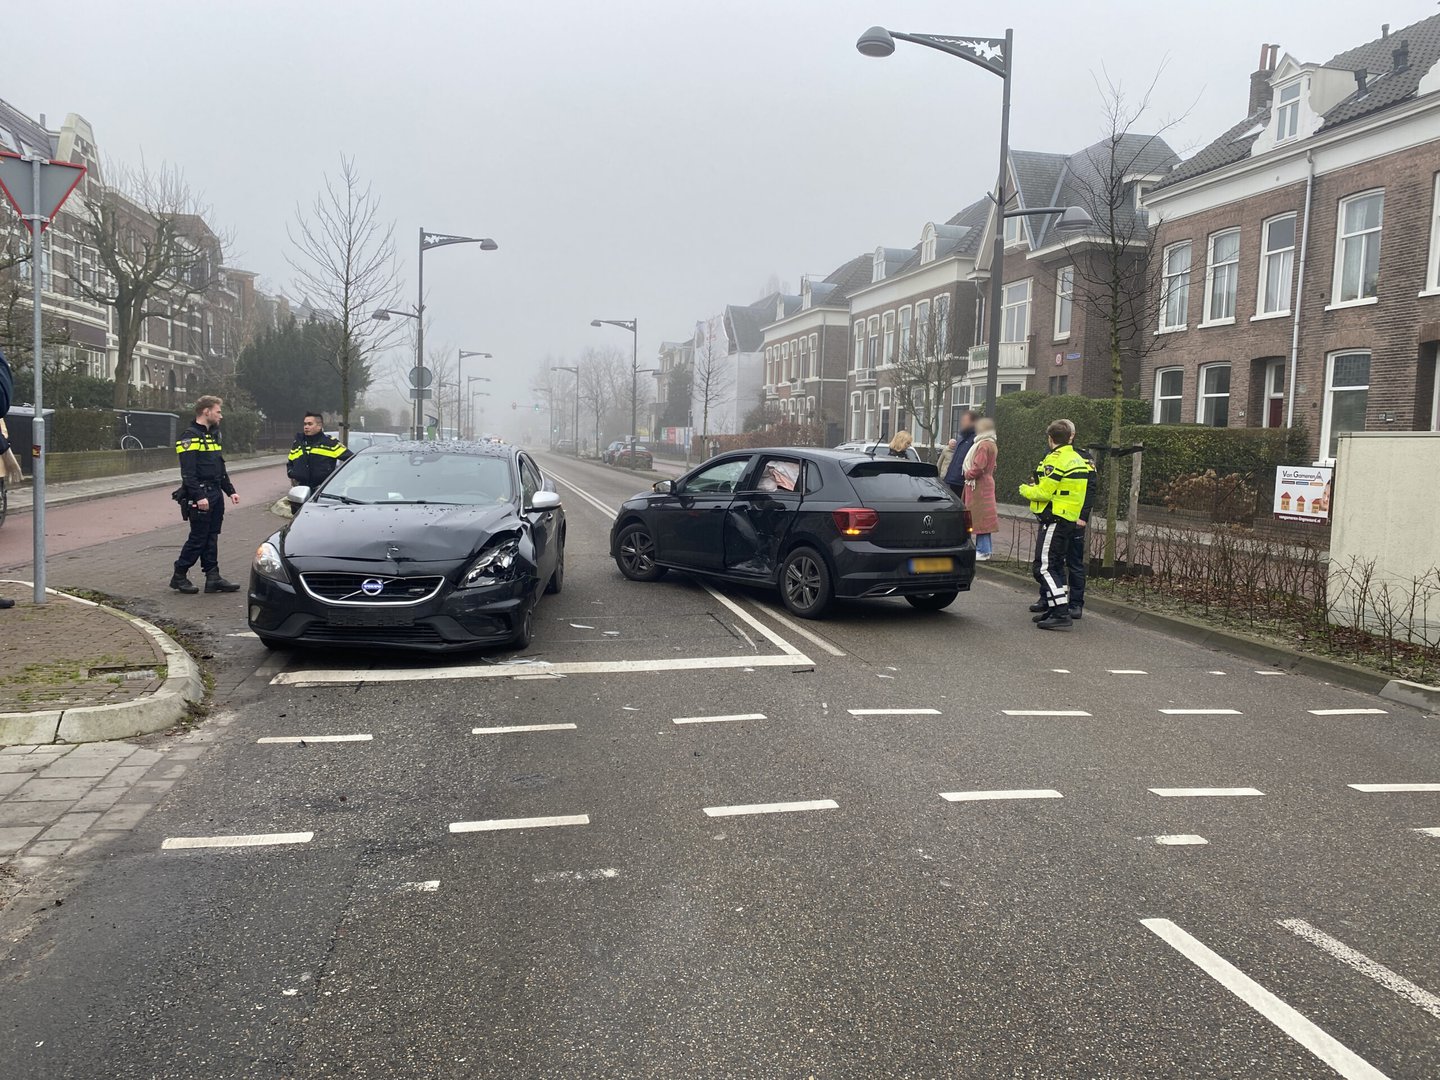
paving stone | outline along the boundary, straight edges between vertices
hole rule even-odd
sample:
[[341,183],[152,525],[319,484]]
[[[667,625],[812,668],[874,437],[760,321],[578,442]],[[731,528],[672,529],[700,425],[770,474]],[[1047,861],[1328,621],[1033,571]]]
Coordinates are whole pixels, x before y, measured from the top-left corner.
[[177,780],[185,773],[188,767],[186,763],[180,762],[168,764],[151,769],[148,780]]
[[98,819],[93,828],[97,830],[129,830],[134,828],[153,807],[153,803],[137,803],[118,806],[105,813]]
[[26,755],[7,758],[0,758],[0,774],[17,773],[30,773],[39,771],[62,759],[58,756],[46,755]]
[[26,855],[32,857],[56,857],[64,854],[73,844],[73,840],[54,840],[50,841],[38,841],[30,845],[26,850]]
[[140,801],[155,802],[174,786],[175,780],[144,780],[135,784],[122,795],[121,801],[127,803]]
[[24,773],[0,773],[0,798],[15,790],[30,778],[30,774]]
[[143,748],[137,748],[126,762],[127,766],[153,765],[164,759],[165,755],[159,752]]
[[124,789],[93,790],[73,804],[71,810],[79,812],[88,811],[104,811],[110,809],[124,793]]
[[142,779],[149,770],[149,766],[138,766],[124,765],[116,768],[95,786],[98,790],[117,789],[129,789],[133,784]]
[[62,840],[71,841],[83,835],[100,817],[100,813],[68,813],[43,833],[42,840]]
[[6,801],[59,801],[72,802],[84,796],[94,785],[94,780],[82,778],[50,779],[32,778],[8,796]]
[[167,752],[167,759],[173,761],[190,761],[197,760],[208,750],[207,746],[197,746],[179,747]]
[[74,755],[67,756],[45,767],[39,775],[48,779],[71,778],[89,778],[98,780],[108,774],[115,767],[115,763],[106,759],[92,758],[78,758]]
[[17,755],[26,754],[37,747],[33,745],[20,744],[4,747],[0,747],[0,756]]
[[0,803],[0,827],[29,826],[47,826],[69,811],[71,804],[62,802],[8,802]]
[[36,826],[0,827],[0,855],[12,855],[16,853],[41,831],[41,827]]

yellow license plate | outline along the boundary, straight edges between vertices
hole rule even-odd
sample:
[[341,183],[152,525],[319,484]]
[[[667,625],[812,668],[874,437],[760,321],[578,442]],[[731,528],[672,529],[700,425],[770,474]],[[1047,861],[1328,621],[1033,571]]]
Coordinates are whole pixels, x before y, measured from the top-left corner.
[[944,573],[953,571],[953,559],[949,557],[942,558],[919,558],[910,560],[910,569],[912,573],[920,574],[931,573]]

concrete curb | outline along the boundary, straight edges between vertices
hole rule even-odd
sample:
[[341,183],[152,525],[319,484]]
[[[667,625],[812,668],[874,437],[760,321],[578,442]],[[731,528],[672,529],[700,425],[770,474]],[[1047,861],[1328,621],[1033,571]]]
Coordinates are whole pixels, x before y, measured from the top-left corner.
[[94,607],[125,620],[150,636],[165,655],[167,676],[159,691],[130,701],[100,706],[88,706],[42,713],[18,713],[0,714],[0,745],[24,744],[81,743],[134,737],[168,728],[187,715],[190,703],[204,700],[205,686],[198,665],[181,646],[156,626],[128,613],[47,588],[47,593],[68,596],[66,600]]
[[[176,475],[162,480],[155,480],[128,487],[118,487],[106,495],[122,495],[142,492],[162,488],[179,486],[178,469]],[[233,474],[285,464],[284,456],[268,460],[245,459],[232,464],[227,463],[227,470]],[[47,491],[45,506],[49,508],[93,500],[98,496],[88,493],[75,493],[52,495]],[[34,505],[21,506],[11,505],[8,510],[11,515],[30,514]],[[28,481],[22,486],[11,491],[24,491],[28,495],[33,489]],[[109,479],[124,480],[124,474]]]
[[[1199,645],[1216,649],[1275,668],[1293,671],[1431,712],[1440,712],[1440,688],[1391,678],[1383,674],[1341,661],[1308,655],[1234,631],[1218,628],[1178,616],[1148,611],[1124,602],[1087,595],[1085,609],[1097,611],[1141,628],[1153,630]],[[1035,585],[1029,576],[1002,566],[989,565],[985,571],[1006,579],[1005,583],[1033,593]]]

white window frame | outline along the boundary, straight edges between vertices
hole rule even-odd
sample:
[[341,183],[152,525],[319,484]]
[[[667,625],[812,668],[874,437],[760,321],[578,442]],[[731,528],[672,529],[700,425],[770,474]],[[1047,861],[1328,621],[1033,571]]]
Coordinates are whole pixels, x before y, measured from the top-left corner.
[[1434,177],[1432,200],[1431,227],[1427,270],[1424,289],[1419,295],[1424,296],[1440,294],[1440,171]]
[[1004,234],[1004,244],[1006,248],[1019,246],[1024,243],[1024,217],[1002,217],[1002,226]]
[[874,371],[879,364],[880,354],[880,316],[870,316],[867,320],[867,335],[866,370]]
[[[1260,259],[1257,277],[1257,289],[1256,312],[1251,321],[1288,316],[1292,313],[1295,251],[1298,238],[1298,213],[1290,212],[1264,220],[1261,227]],[[1270,263],[1278,258],[1288,264],[1284,276],[1282,307],[1267,308],[1267,291]],[[1292,220],[1292,237],[1289,247],[1270,249],[1271,227],[1287,219]]]
[[874,390],[864,392],[864,424],[862,438],[869,440],[874,439],[875,423],[877,418],[876,411],[877,396]]
[[778,381],[783,382],[788,380],[789,371],[790,351],[789,342],[783,342],[780,347],[780,362],[778,372]]
[[948,292],[934,296],[932,309],[935,313],[937,337],[936,347],[948,355],[950,347],[949,335],[950,331],[951,297]]
[[876,439],[888,440],[893,434],[892,428],[893,422],[892,412],[893,406],[893,395],[891,389],[882,389],[878,392],[877,409],[877,420]]
[[807,378],[816,378],[820,376],[820,370],[818,343],[818,334],[812,333],[809,337],[810,370],[807,374]]
[[[1299,133],[1299,116],[1302,93],[1302,80],[1296,79],[1277,88],[1274,97],[1277,121],[1276,132],[1276,143],[1283,142],[1296,137]],[[1287,94],[1293,89],[1294,94],[1293,100],[1287,98]]]
[[[1165,246],[1162,255],[1162,294],[1159,333],[1186,331],[1188,324],[1188,304],[1190,288],[1190,276],[1193,266],[1193,240],[1184,240]],[[1182,250],[1186,253],[1186,264],[1183,271],[1171,270],[1171,258]],[[1170,299],[1175,296],[1179,296],[1180,322],[1170,322],[1171,309]]]
[[923,359],[928,359],[930,346],[929,335],[929,322],[931,303],[928,299],[916,302],[915,309],[915,351],[917,356]]
[[937,250],[937,237],[935,232],[931,229],[927,229],[922,241],[921,262],[925,264],[935,261]]
[[[1183,416],[1184,378],[1184,367],[1170,366],[1156,369],[1154,379],[1154,386],[1152,400],[1152,423],[1159,424],[1165,422],[1161,420],[1162,403],[1174,401],[1179,402],[1181,416],[1176,418],[1175,423],[1180,423]],[[1164,376],[1171,373],[1178,373],[1180,377],[1180,384],[1179,391],[1174,394],[1162,394]]]
[[888,367],[893,366],[895,362],[895,330],[896,320],[894,311],[886,311],[882,317],[882,334],[883,338],[881,366]]
[[1073,315],[1074,266],[1059,267],[1056,279],[1056,296],[1053,340],[1058,341],[1069,340]]
[[863,429],[862,425],[863,415],[863,394],[854,390],[851,394],[851,406],[850,437],[854,439],[863,438]]
[[1270,428],[1270,405],[1272,401],[1278,400],[1282,402],[1282,422],[1275,427],[1283,427],[1283,415],[1285,395],[1285,362],[1283,358],[1268,361],[1263,372],[1261,400],[1262,404],[1261,427]]
[[[1200,327],[1224,325],[1232,325],[1235,321],[1235,311],[1238,304],[1238,276],[1240,257],[1240,228],[1227,228],[1211,234],[1207,243],[1206,278],[1204,307]],[[1213,317],[1216,277],[1216,270],[1225,267],[1224,278],[1229,282],[1230,314]],[[1234,236],[1237,242],[1234,259],[1219,264],[1215,263],[1215,250],[1218,240]]]
[[[1216,427],[1223,426],[1209,423],[1206,418],[1205,402],[1209,399],[1218,399],[1223,397],[1226,401],[1226,426],[1230,426],[1229,403],[1232,395],[1234,374],[1233,366],[1228,360],[1202,365],[1198,368],[1196,423],[1205,426]],[[1224,394],[1207,394],[1205,389],[1207,373],[1224,369],[1230,373],[1230,384]]]
[[857,320],[854,324],[854,345],[852,357],[852,370],[857,372],[863,369],[863,363],[866,337],[865,336],[865,320]]
[[1334,460],[1334,456],[1330,452],[1334,407],[1333,396],[1336,389],[1333,382],[1335,362],[1338,358],[1360,354],[1366,355],[1371,366],[1368,382],[1363,386],[1347,386],[1339,388],[1343,392],[1355,392],[1363,389],[1366,394],[1366,404],[1368,409],[1368,394],[1373,384],[1373,351],[1361,348],[1338,350],[1327,355],[1326,359],[1325,382],[1321,407],[1322,411],[1319,453],[1322,460]]
[[900,308],[898,314],[898,355],[903,359],[910,355],[912,328],[912,318],[913,314],[911,305],[905,305]]
[[[1332,302],[1325,310],[1347,307],[1374,304],[1378,302],[1379,261],[1382,253],[1380,246],[1383,233],[1384,211],[1384,188],[1379,188],[1359,192],[1340,200],[1338,207],[1334,274],[1332,285]],[[1342,298],[1344,256],[1347,242],[1358,239],[1362,245],[1361,274],[1360,287],[1363,291],[1364,261],[1363,254],[1368,244],[1367,238],[1373,236],[1376,247],[1376,293],[1369,296],[1362,294],[1349,299]],[[1380,221],[1375,228],[1347,234],[1344,230],[1346,210],[1350,204],[1376,196],[1380,196]]]
[[[1030,333],[1031,302],[1033,296],[1032,279],[1024,279],[1020,281],[1006,283],[1002,290],[1002,311],[1001,344],[1027,343]],[[1023,327],[1019,337],[1013,340],[1007,336],[1010,332],[1010,312],[1023,308]],[[1011,290],[1024,287],[1024,299],[1020,301],[1011,301]]]

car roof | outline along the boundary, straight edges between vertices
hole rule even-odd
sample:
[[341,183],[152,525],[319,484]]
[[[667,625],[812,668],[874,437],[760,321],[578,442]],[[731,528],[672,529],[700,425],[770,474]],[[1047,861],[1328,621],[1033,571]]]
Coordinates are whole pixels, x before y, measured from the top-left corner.
[[742,454],[752,455],[759,454],[805,458],[812,460],[827,460],[845,464],[862,461],[879,460],[889,460],[887,456],[841,447],[833,448],[784,446],[737,449],[718,456],[728,456]]
[[440,453],[466,455],[480,457],[514,457],[519,453],[518,448],[505,444],[489,442],[453,440],[431,440],[423,441],[403,439],[373,444],[364,451],[385,454]]

